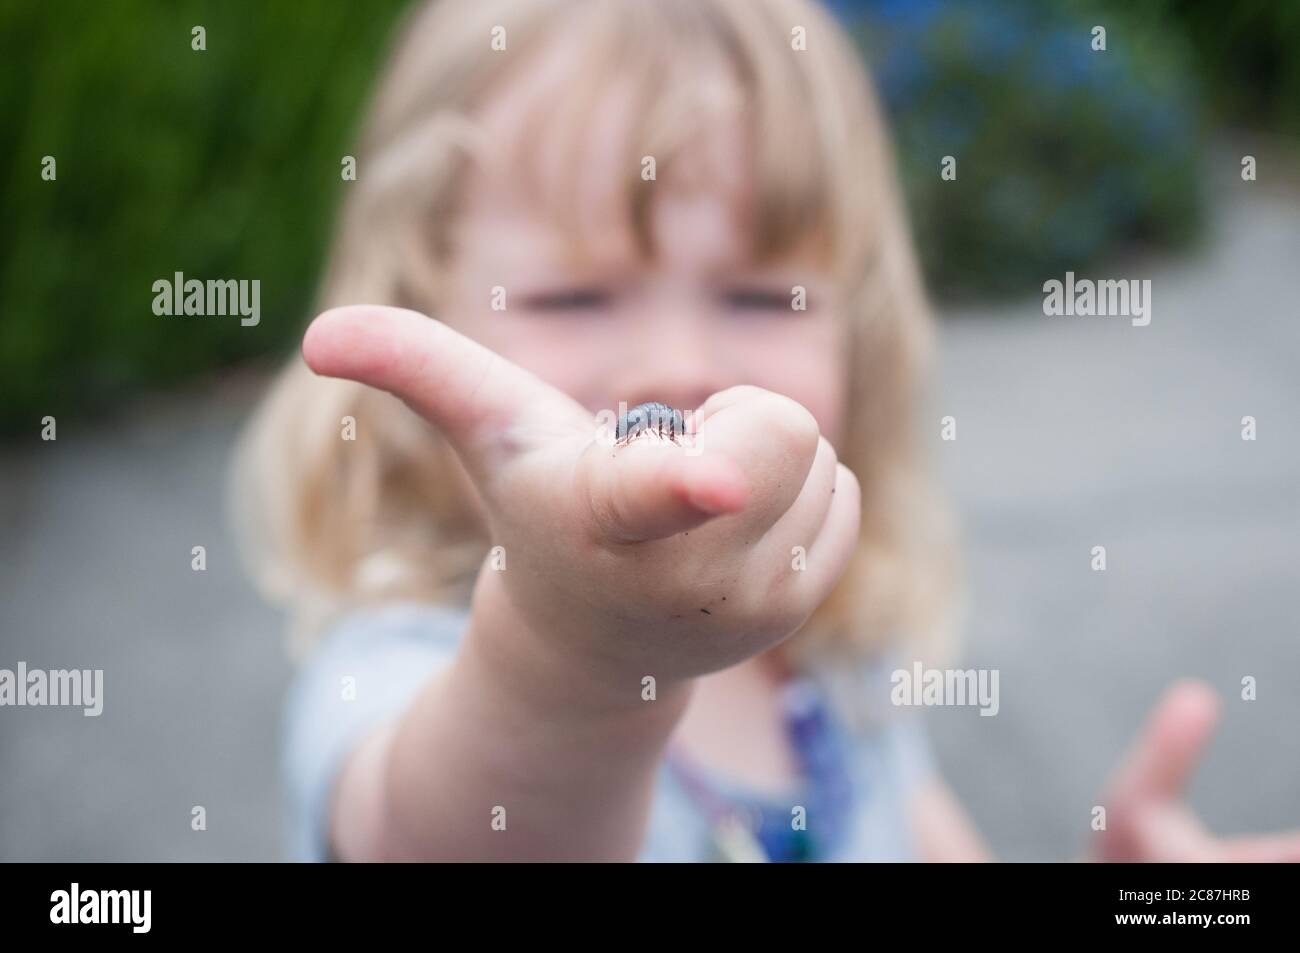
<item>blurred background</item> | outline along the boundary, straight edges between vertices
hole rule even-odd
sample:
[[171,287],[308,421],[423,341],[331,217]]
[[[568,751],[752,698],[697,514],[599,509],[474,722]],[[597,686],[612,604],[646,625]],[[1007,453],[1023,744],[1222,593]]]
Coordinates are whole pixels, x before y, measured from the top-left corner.
[[[860,44],[890,115],[918,244],[941,319],[941,361],[933,401],[933,448],[964,528],[970,602],[962,664],[1001,669],[1001,714],[991,720],[968,708],[926,712],[942,768],[1001,858],[1068,859],[1081,853],[1097,792],[1161,688],[1180,675],[1200,675],[1225,694],[1224,725],[1190,791],[1192,804],[1222,834],[1300,826],[1300,569],[1300,295],[1300,3],[1094,0],[839,0],[829,3]],[[308,320],[361,109],[404,1],[299,5],[283,2],[95,4],[0,4],[0,667],[104,668],[109,702],[95,720],[74,709],[0,709],[0,860],[268,860],[279,857],[278,710],[290,673],[279,614],[261,603],[242,574],[226,520],[226,475],[236,432]],[[1153,280],[1154,320],[1140,331],[1121,319],[1044,318],[1041,283],[1066,272]],[[160,320],[151,312],[153,280],[173,273],[260,278],[262,322]],[[957,416],[959,440],[939,442],[938,418]],[[1090,571],[1092,546],[1107,546],[1109,570]],[[190,830],[191,806],[206,806],[208,831]],[[958,157],[957,181],[939,179],[942,156]],[[1244,415],[1260,422],[1257,442],[1239,439]],[[207,547],[207,572],[190,570],[192,546]],[[1258,701],[1239,700],[1245,675],[1259,680]],[[57,182],[40,179],[44,155],[57,157]],[[193,25],[206,27],[207,51],[190,50]],[[41,441],[44,416],[57,417],[57,442]],[[1106,51],[1091,49],[1093,26],[1106,27]],[[1257,180],[1242,179],[1245,155],[1256,157]]]

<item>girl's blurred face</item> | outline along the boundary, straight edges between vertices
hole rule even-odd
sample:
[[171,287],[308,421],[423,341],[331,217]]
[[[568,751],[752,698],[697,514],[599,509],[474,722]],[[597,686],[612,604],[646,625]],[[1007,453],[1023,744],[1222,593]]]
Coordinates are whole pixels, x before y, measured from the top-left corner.
[[[542,149],[526,152],[548,184],[576,178],[575,201],[586,250],[580,254],[568,247],[565,229],[521,186],[521,170],[492,171],[479,164],[469,178],[455,232],[449,305],[445,320],[568,394],[594,412],[654,400],[682,409],[696,409],[710,394],[736,384],[753,384],[789,396],[811,410],[831,444],[840,444],[847,371],[839,290],[830,275],[801,256],[759,267],[746,252],[746,141],[734,122],[714,123],[678,157],[669,173],[640,186],[653,191],[649,212],[656,253],[652,260],[639,254],[627,219],[626,168],[621,127],[628,112],[612,92],[592,114],[582,166],[573,169]],[[480,114],[487,140],[507,153],[525,117],[548,102],[544,68],[505,90]],[[792,308],[793,287],[806,288],[806,311]],[[506,309],[492,309],[492,288],[506,288]]]

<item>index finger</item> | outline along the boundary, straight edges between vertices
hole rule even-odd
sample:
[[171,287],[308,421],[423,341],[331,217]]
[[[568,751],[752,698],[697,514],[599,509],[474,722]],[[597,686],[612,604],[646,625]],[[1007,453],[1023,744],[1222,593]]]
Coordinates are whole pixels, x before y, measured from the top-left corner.
[[544,430],[591,426],[591,416],[563,392],[436,319],[411,310],[384,306],[358,305],[326,310],[310,324],[301,348],[305,362],[317,374],[357,381],[386,391],[401,399],[445,434],[470,469],[479,467],[494,448],[520,432],[520,425],[529,420]]
[[1141,799],[1172,800],[1180,795],[1210,739],[1218,716],[1218,700],[1212,689],[1204,683],[1193,679],[1185,679],[1170,687],[1160,699],[1110,787],[1114,793]]

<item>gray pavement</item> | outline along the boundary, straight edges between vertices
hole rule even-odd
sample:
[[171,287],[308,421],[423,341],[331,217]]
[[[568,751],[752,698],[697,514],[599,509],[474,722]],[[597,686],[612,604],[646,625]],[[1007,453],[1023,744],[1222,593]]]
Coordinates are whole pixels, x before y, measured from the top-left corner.
[[[960,796],[1004,859],[1072,858],[1085,846],[1095,796],[1162,687],[1178,676],[1207,679],[1225,698],[1222,728],[1190,788],[1190,802],[1219,833],[1300,827],[1300,374],[1300,195],[1252,184],[1222,195],[1218,221],[1205,251],[1188,259],[1113,269],[1106,277],[1152,278],[1153,321],[1145,328],[1116,317],[1045,317],[1039,299],[1011,309],[955,315],[944,326],[940,395],[933,416],[958,418],[957,441],[933,443],[964,521],[971,604],[964,665],[1001,670],[999,716],[980,719],[973,710],[931,709],[928,714],[941,761]],[[1258,700],[1242,702],[1239,685],[1246,674],[1258,679]],[[1094,545],[1107,546],[1108,569],[1093,573],[1090,553]],[[1241,440],[1241,417],[1258,421],[1257,441]]]
[[[1000,669],[1000,715],[982,719],[974,709],[931,709],[925,714],[946,774],[1001,858],[1068,859],[1083,849],[1096,792],[1160,689],[1181,674],[1204,677],[1226,695],[1223,729],[1190,789],[1190,800],[1213,828],[1226,833],[1300,825],[1300,656],[1296,639],[1300,605],[1300,303],[1300,195],[1255,184],[1227,194],[1207,251],[1187,259],[1135,263],[1108,276],[1153,279],[1152,325],[1133,329],[1124,318],[1045,318],[1039,301],[950,316],[944,327],[933,449],[962,519],[972,602],[961,664]],[[142,401],[138,410],[87,430],[61,419],[57,443],[8,448],[0,463],[0,667],[103,667],[109,703],[99,719],[69,709],[0,709],[0,860],[270,860],[279,856],[278,707],[290,673],[276,613],[260,604],[242,576],[228,531],[224,493],[231,445],[255,389],[230,380],[218,388]],[[958,420],[958,440],[939,443],[937,419],[950,413]],[[1107,546],[1109,569],[1095,574],[1088,566],[1093,545]],[[1250,414],[1260,422],[1257,442],[1240,440],[1240,417]],[[1237,699],[1243,675],[1258,678],[1258,701]],[[207,546],[207,572],[190,570],[191,546]],[[206,807],[207,831],[189,828],[194,805]]]

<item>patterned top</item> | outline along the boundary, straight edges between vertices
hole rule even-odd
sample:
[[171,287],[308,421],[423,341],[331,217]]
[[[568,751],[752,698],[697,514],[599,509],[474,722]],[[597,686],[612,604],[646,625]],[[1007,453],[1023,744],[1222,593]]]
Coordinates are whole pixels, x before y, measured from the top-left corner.
[[[784,699],[786,725],[799,765],[799,779],[784,796],[757,790],[687,760],[671,746],[659,770],[647,831],[638,860],[652,862],[735,860],[903,861],[916,859],[905,808],[914,788],[933,773],[932,757],[916,714],[889,705],[889,666],[883,662],[807,672],[787,685]],[[369,730],[400,715],[432,673],[452,659],[469,617],[463,608],[414,604],[397,604],[355,611],[334,624],[296,674],[286,702],[283,725],[283,767],[289,800],[289,859],[303,861],[328,861],[327,816],[330,792],[342,760]]]

